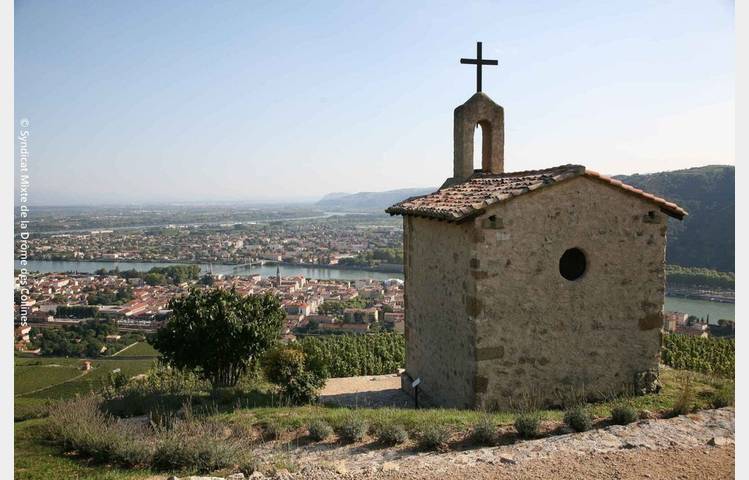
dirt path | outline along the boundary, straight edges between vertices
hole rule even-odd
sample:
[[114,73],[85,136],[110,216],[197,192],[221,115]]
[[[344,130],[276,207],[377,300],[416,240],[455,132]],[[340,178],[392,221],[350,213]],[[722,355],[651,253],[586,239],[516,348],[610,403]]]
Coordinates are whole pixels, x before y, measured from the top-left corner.
[[116,352],[111,355],[112,357],[116,356],[134,346],[138,344],[140,342],[135,342],[131,344],[126,346],[120,350]]
[[320,396],[321,403],[352,407],[367,407],[374,408],[386,406],[404,408],[411,407],[413,403],[409,396],[400,389],[400,375],[395,374],[387,375],[363,376],[341,378],[335,378],[329,379]]

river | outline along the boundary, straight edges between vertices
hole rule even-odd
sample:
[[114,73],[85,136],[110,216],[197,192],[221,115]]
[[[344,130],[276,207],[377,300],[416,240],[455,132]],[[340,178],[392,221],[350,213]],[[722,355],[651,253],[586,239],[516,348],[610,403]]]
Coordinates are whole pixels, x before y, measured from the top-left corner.
[[[37,271],[43,273],[66,272],[92,273],[97,270],[103,268],[109,270],[116,268],[127,270],[147,271],[154,267],[162,267],[179,264],[177,263],[143,262],[121,262],[87,261],[83,262],[63,261],[30,260],[27,266],[28,272]],[[402,279],[404,274],[400,273],[377,272],[361,270],[279,265],[281,276],[291,276],[302,275],[307,278],[334,280],[345,280],[370,279],[381,281],[395,278]],[[260,267],[250,267],[222,264],[198,264],[202,272],[208,272],[212,270],[214,274],[246,276],[253,274],[259,274],[265,277],[276,275],[276,265],[268,265]],[[15,261],[15,268],[20,269],[20,261]]]
[[[113,269],[147,271],[154,267],[160,267],[174,265],[176,263],[142,262],[116,262],[88,261],[84,262],[32,260],[28,262],[27,270],[45,273],[77,271],[81,273],[91,273],[102,268],[109,270]],[[370,279],[381,281],[395,278],[402,279],[403,273],[393,273],[359,270],[280,265],[279,269],[282,276],[302,275],[308,278],[336,280],[345,280]],[[735,305],[731,304],[666,296],[665,302],[665,310],[682,312],[699,317],[710,317],[710,323],[716,323],[720,319],[735,320]],[[259,274],[265,277],[276,275],[276,265],[257,267],[239,267],[234,265],[218,264],[199,264],[203,273],[212,270],[214,274],[239,275]],[[20,269],[20,261],[15,261],[15,268]]]

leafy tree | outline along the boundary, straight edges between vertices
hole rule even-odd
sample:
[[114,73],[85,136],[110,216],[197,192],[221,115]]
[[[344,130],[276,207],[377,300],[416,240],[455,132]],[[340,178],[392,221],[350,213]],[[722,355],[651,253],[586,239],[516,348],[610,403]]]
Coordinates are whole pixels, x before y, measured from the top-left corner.
[[154,272],[150,272],[145,275],[144,279],[145,283],[151,286],[167,284],[167,280],[165,276],[161,273]]
[[320,305],[318,309],[318,313],[323,314],[342,315],[346,308],[367,308],[367,303],[361,298],[357,297],[352,299],[343,301],[337,300],[327,300]]
[[253,361],[270,347],[278,338],[285,315],[278,298],[270,294],[241,296],[234,290],[217,288],[202,290],[192,289],[188,295],[174,298],[168,306],[172,311],[171,319],[156,333],[154,347],[162,353],[162,358],[176,368],[194,370],[211,383],[214,388],[234,386]]

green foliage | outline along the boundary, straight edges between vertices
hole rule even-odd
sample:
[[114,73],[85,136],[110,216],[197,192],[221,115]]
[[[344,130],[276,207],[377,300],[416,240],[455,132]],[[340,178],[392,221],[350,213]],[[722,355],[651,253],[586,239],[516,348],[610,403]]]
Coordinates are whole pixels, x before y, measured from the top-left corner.
[[148,281],[147,279],[148,275],[153,275],[162,276],[165,280],[163,281],[174,284],[178,284],[193,280],[198,280],[200,272],[200,267],[196,265],[170,265],[165,267],[154,267],[149,270],[145,280]]
[[450,438],[451,431],[446,425],[432,424],[422,427],[417,434],[417,441],[420,448],[427,450],[442,450],[446,449]]
[[322,441],[326,439],[332,435],[333,430],[329,423],[324,420],[320,419],[314,419],[308,426],[309,435],[313,440],[318,441]]
[[735,340],[710,337],[706,338],[677,334],[668,334],[664,336],[661,358],[663,363],[676,369],[692,370],[703,373],[712,374],[733,378],[735,373]]
[[108,271],[102,268],[95,271],[95,275],[112,275],[127,279],[134,278],[141,278],[149,285],[178,284],[199,279],[200,267],[196,265],[184,265],[178,264],[161,267],[153,267],[147,272],[140,272],[134,269],[121,271],[117,268]]
[[515,429],[521,438],[526,439],[534,438],[539,435],[540,417],[539,412],[524,412],[517,416],[514,422]]
[[[108,320],[90,320],[71,325],[64,325],[59,328],[47,328],[41,331],[33,327],[30,335],[32,339],[32,346],[40,348],[42,356],[65,356],[94,358],[105,355],[109,355],[123,348],[129,343],[133,343],[137,337],[133,334],[123,334],[119,340],[107,340],[106,336],[118,333],[118,329],[114,321]],[[102,353],[103,346],[108,347]]]
[[99,464],[111,464],[124,467],[148,467],[158,470],[191,470],[204,473],[245,462],[251,455],[243,438],[246,432],[231,430],[227,436],[226,426],[215,421],[194,419],[190,414],[182,418],[176,416],[163,417],[148,429],[129,422],[120,422],[101,411],[101,399],[94,396],[88,396],[61,403],[50,414],[47,426],[46,436],[53,443],[68,451],[72,451]]
[[157,333],[154,346],[162,355],[165,361],[180,369],[196,370],[215,387],[234,386],[253,360],[267,350],[278,338],[285,314],[277,297],[268,294],[260,295],[240,296],[235,290],[215,289],[198,290],[194,289],[187,295],[171,299],[169,306],[173,312],[169,320]]
[[159,285],[163,285],[167,283],[167,279],[165,275],[157,272],[148,272],[144,277],[144,281],[147,285],[154,286]]
[[484,414],[473,427],[471,433],[471,439],[473,443],[481,445],[493,445],[497,439],[497,435],[495,422],[491,416]]
[[399,424],[388,423],[377,428],[376,433],[377,440],[384,445],[394,445],[404,443],[408,438],[408,434],[405,428]]
[[335,378],[342,377],[396,373],[405,364],[405,340],[403,334],[387,333],[379,333],[368,335],[353,335],[306,337],[301,340],[301,346],[307,356],[325,367],[329,375]]
[[135,427],[129,424],[117,424],[98,409],[100,400],[96,397],[90,396],[67,402],[60,402],[49,417],[47,435],[50,440],[58,444],[66,450],[75,450],[81,455],[91,458],[98,463],[111,462],[127,467],[137,466],[148,462],[148,454],[139,446],[138,437],[138,432]]
[[642,175],[618,176],[616,178],[628,184],[668,199],[677,203],[688,211],[689,215],[681,221],[669,219],[666,256],[668,263],[693,267],[704,267],[726,272],[735,272],[735,166],[712,165],[682,170]]
[[279,386],[284,399],[290,403],[296,405],[310,403],[316,400],[318,391],[324,386],[327,378],[326,372],[322,365],[314,359],[308,359],[305,353],[299,348],[292,346],[282,346],[268,352],[264,357],[262,363],[267,379]]
[[319,306],[318,311],[319,314],[332,315],[343,315],[344,310],[348,308],[367,308],[367,302],[361,298],[357,297],[352,299],[343,301],[337,300],[328,300],[324,302]]
[[87,303],[90,305],[120,305],[128,302],[133,299],[132,288],[121,288],[115,290],[111,289],[99,290],[87,296]]
[[339,265],[345,265],[367,267],[376,266],[382,264],[395,264],[399,265],[403,264],[403,252],[401,248],[375,248],[374,250],[360,253],[357,256],[349,258],[343,258],[339,260]]
[[345,417],[335,430],[337,434],[343,442],[350,443],[361,441],[368,431],[368,425],[365,419],[355,413],[351,413]]
[[265,437],[270,440],[276,440],[280,439],[283,434],[288,431],[287,426],[277,421],[272,420],[263,424],[263,432]]
[[110,386],[116,390],[120,390],[126,386],[128,382],[128,377],[120,371],[113,371],[109,372],[108,381]]
[[678,395],[668,416],[674,416],[685,415],[693,411],[694,407],[695,395],[691,374],[685,373],[680,380],[680,386]]
[[615,403],[611,409],[611,420],[613,424],[620,425],[626,425],[632,423],[638,419],[638,415],[637,411],[629,401],[622,400]]
[[711,288],[735,289],[735,273],[722,272],[704,268],[684,267],[676,265],[666,265],[667,285],[672,286],[699,287]]
[[713,397],[712,402],[712,406],[715,408],[721,408],[733,405],[734,403],[735,392],[733,383],[726,382],[719,386]]
[[564,417],[564,423],[577,432],[581,432],[586,431],[592,428],[592,416],[583,405],[578,405],[566,411]]

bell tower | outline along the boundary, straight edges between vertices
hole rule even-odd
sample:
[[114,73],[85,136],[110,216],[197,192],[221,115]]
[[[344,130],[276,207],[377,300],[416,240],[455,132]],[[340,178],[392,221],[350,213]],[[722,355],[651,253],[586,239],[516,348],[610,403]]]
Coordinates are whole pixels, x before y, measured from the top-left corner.
[[485,173],[498,174],[504,172],[504,110],[482,91],[481,70],[482,65],[497,65],[499,61],[483,59],[481,53],[481,42],[477,42],[477,59],[461,59],[461,63],[468,64],[475,64],[477,68],[477,92],[464,103],[456,108],[454,112],[454,167],[453,176],[446,181],[442,188],[464,181],[473,174],[474,140],[475,128],[482,128],[482,145],[481,172]]

